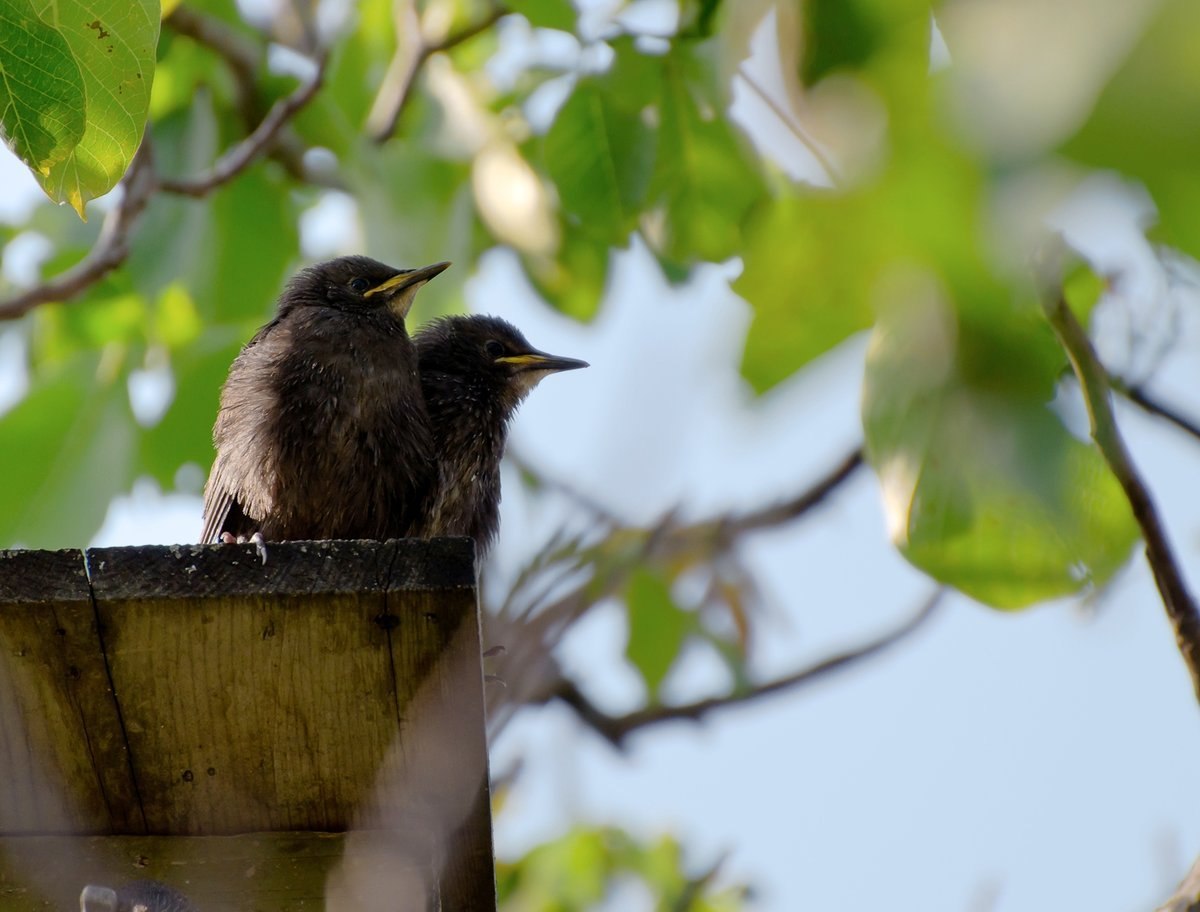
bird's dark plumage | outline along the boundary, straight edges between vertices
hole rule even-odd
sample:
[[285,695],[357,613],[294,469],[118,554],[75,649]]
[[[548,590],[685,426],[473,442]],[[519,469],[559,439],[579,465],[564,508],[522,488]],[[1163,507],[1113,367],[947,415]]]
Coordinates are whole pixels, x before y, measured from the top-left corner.
[[255,335],[235,360],[223,389],[213,438],[218,453],[205,490],[203,542],[218,542],[227,534],[241,539],[258,533],[266,540],[399,537],[409,533],[434,475],[431,432],[418,378],[416,352],[403,323],[416,291],[450,264],[442,263],[416,270],[399,270],[363,256],[343,257],[305,269],[292,279],[280,298],[277,315]]
[[510,421],[523,398],[548,373],[587,367],[586,362],[551,355],[535,350],[515,327],[500,318],[485,316],[456,316],[436,320],[420,328],[414,337],[419,359],[421,383],[433,433],[438,476],[427,500],[417,532],[422,536],[466,536],[475,539],[478,556],[485,554],[499,528],[500,468]]

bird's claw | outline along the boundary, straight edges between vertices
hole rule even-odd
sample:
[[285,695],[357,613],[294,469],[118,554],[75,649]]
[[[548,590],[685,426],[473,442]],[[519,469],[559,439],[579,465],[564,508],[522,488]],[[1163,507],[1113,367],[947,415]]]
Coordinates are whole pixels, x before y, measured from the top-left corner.
[[264,538],[260,532],[256,532],[248,538],[244,536],[235,536],[227,531],[220,534],[220,543],[225,544],[241,544],[252,543],[256,546],[256,551],[264,566],[267,561],[267,550]]
[[249,541],[255,544],[256,550],[264,566],[267,562],[267,550],[264,538],[260,532],[256,532],[250,537]]

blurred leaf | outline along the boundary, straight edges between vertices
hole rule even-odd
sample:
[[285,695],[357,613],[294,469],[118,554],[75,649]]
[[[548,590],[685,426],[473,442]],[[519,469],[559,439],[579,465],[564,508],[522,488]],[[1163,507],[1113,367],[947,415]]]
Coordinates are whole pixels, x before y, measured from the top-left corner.
[[345,174],[359,205],[366,252],[384,261],[405,266],[418,266],[442,260],[452,260],[454,267],[422,289],[414,306],[413,322],[418,323],[434,315],[463,309],[462,288],[483,245],[470,184],[470,162],[439,157],[418,143],[405,142],[360,149],[355,169]]
[[118,344],[123,348],[133,343],[144,344],[146,339],[147,308],[143,299],[132,290],[101,287],[80,301],[67,305],[51,305],[40,308],[36,311],[33,345],[35,363],[65,362],[83,350],[96,350],[111,344]]
[[160,296],[154,311],[151,335],[154,340],[165,345],[170,349],[177,349],[192,344],[201,333],[202,323],[196,308],[195,302],[185,287],[180,283],[174,283],[165,288]]
[[874,318],[871,291],[880,267],[881,245],[885,242],[872,222],[869,203],[818,192],[786,196],[763,204],[748,221],[743,271],[731,287],[754,306],[754,316],[747,337],[741,372],[759,393],[772,388],[816,357],[827,352],[854,333],[871,326]]
[[857,0],[806,0],[803,4],[803,52],[801,70],[802,84],[811,86],[832,70],[842,67],[860,68],[878,49],[885,38],[863,12]]
[[[580,80],[557,114],[541,146],[541,160],[558,191],[566,222],[556,270],[544,263],[526,262],[532,280],[551,302],[573,314],[593,314],[592,295],[600,289],[610,247],[625,245],[631,232],[639,227],[668,274],[682,281],[697,260],[721,261],[741,251],[741,221],[763,190],[762,178],[748,150],[725,118],[722,97],[706,47],[684,41],[665,56],[641,53],[632,39],[625,37],[613,41],[614,61],[608,72]],[[579,268],[587,278],[582,284],[570,277]]]
[[249,317],[263,322],[274,310],[274,302],[299,255],[299,236],[296,211],[290,198],[288,182],[278,169],[265,163],[251,168],[208,198],[207,205],[211,218],[210,229],[201,240],[199,267],[191,278],[190,290],[202,309],[223,321],[242,321]]
[[684,0],[681,11],[681,27],[680,32],[682,36],[704,39],[711,37],[714,32],[714,24],[723,0]]
[[213,459],[212,428],[216,418],[220,391],[232,362],[252,331],[240,332],[230,326],[208,330],[193,344],[172,354],[171,365],[175,383],[175,395],[170,406],[160,421],[152,427],[141,429],[138,450],[140,471],[151,475],[165,488],[172,486],[178,469],[189,462],[197,464],[207,472]]
[[[83,219],[86,202],[111,190],[126,170],[141,141],[148,110],[160,21],[159,0],[92,0],[86,5],[46,5],[43,19],[38,19],[30,0],[11,0],[2,33],[12,41],[5,56],[6,87],[0,90],[0,104],[6,136],[20,135],[18,154],[24,154],[45,192],[56,202],[68,202]],[[63,118],[62,126],[39,132],[31,128],[27,114],[37,109],[39,124]],[[50,100],[50,110],[42,109],[43,94]],[[17,69],[9,81],[8,62]],[[33,68],[34,58],[46,61]],[[38,58],[43,49],[51,58]],[[47,28],[58,37],[49,38]],[[82,116],[82,133],[77,129]]]
[[561,30],[570,32],[574,30],[577,16],[574,8],[570,0],[512,0],[508,4],[509,9],[524,16],[534,26]]
[[523,256],[522,263],[531,282],[542,297],[563,313],[582,321],[589,321],[598,313],[606,285],[610,253],[609,245],[595,242],[582,226],[563,220],[560,224],[560,246],[555,258]]
[[663,92],[658,115],[661,121],[655,171],[648,194],[650,203],[663,206],[662,223],[646,225],[646,236],[654,250],[683,266],[699,260],[718,262],[742,252],[741,222],[766,189],[756,162],[724,114],[722,97],[715,84],[714,63],[699,52],[696,45],[679,45],[663,58]]
[[152,121],[157,122],[180,110],[189,108],[196,99],[198,91],[204,90],[206,96],[215,94],[221,101],[222,106],[232,107],[235,102],[236,92],[233,78],[224,62],[210,49],[168,29],[163,32],[158,49],[158,58],[149,109]]
[[[129,262],[130,273],[139,290],[147,299],[158,300],[167,288],[180,283],[186,288],[201,319],[207,323],[261,324],[273,310],[273,304],[299,255],[298,212],[291,195],[291,184],[278,167],[269,162],[254,165],[201,201],[156,194],[143,219]],[[208,166],[216,153],[218,125],[209,94],[203,92],[188,111],[174,114],[155,127],[156,152],[174,174],[193,174]]]
[[655,160],[657,132],[649,115],[663,84],[660,62],[639,52],[628,37],[613,41],[614,61],[608,72],[580,80],[557,114],[541,145],[541,159],[546,172],[555,183],[566,217],[600,245],[624,245],[642,211]]
[[0,419],[0,453],[9,454],[4,463],[5,484],[0,487],[0,542],[7,546],[17,543],[34,548],[80,547],[86,544],[86,536],[100,526],[113,496],[126,490],[133,478],[134,425],[122,376],[119,350],[111,346],[103,352],[79,353],[66,363],[50,367],[35,377],[28,396]]
[[1085,263],[1077,263],[1068,272],[1063,281],[1063,292],[1070,307],[1081,324],[1086,326],[1092,312],[1107,289],[1107,281],[1099,276]]
[[1086,122],[1064,146],[1063,151],[1075,160],[1095,167],[1115,169],[1143,181],[1158,206],[1160,226],[1155,235],[1195,256],[1200,255],[1200,173],[1195,164],[1200,160],[1200,121],[1195,114],[1200,108],[1200,55],[1196,54],[1194,37],[1200,33],[1200,5],[1190,0],[1168,0],[1120,69],[1108,83]]
[[0,10],[0,128],[7,144],[43,181],[52,166],[64,160],[81,140],[86,126],[83,77],[71,48],[61,31],[38,18],[31,0],[8,0]]
[[332,47],[323,90],[293,121],[297,129],[307,141],[330,149],[339,156],[353,155],[387,66],[396,49],[395,19],[392,0],[363,0],[353,6],[353,28]]
[[703,879],[693,883],[684,866],[684,855],[678,840],[671,835],[643,842],[614,827],[577,827],[555,840],[536,847],[514,863],[497,863],[497,891],[501,912],[530,912],[537,909],[558,912],[588,912],[595,909],[610,895],[616,883],[633,875],[647,887],[657,909],[696,912],[733,912],[745,908],[743,902],[747,891],[742,885],[713,890]]
[[544,141],[543,153],[547,171],[556,184],[563,208],[568,216],[597,242],[612,246],[623,245],[637,222],[651,172],[655,146],[653,133],[643,122],[642,113],[617,102],[618,95],[595,80],[581,83],[560,110]]
[[1034,308],[954,309],[941,285],[928,275],[897,277],[890,300],[874,331],[864,383],[863,416],[869,459],[879,475],[889,532],[895,545],[910,562],[940,580],[993,607],[1016,608],[1104,583],[1127,560],[1138,533],[1122,491],[1094,448],[1069,434],[1049,407],[1065,358]]
[[687,638],[696,629],[696,619],[692,613],[679,608],[672,597],[669,583],[659,575],[642,566],[633,571],[625,595],[629,629],[626,657],[637,668],[643,679],[652,700],[657,696],[660,686],[677,659]]

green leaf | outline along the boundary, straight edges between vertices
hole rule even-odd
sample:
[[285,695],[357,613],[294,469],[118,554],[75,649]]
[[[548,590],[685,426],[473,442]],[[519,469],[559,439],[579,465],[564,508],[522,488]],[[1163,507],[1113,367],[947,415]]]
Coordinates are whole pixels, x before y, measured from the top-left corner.
[[652,168],[655,144],[653,133],[643,121],[642,113],[618,103],[618,96],[600,80],[589,80],[581,83],[560,110],[544,141],[543,155],[547,171],[557,187],[562,207],[574,223],[600,243],[614,246],[624,244],[637,222]]
[[686,0],[681,9],[681,23],[680,34],[684,36],[705,39],[713,36],[716,17],[720,9],[722,0]]
[[881,45],[884,37],[855,0],[806,0],[803,4],[803,39],[804,49],[801,66],[802,84],[810,87],[831,71],[843,67],[858,68],[865,64]]
[[216,418],[220,391],[232,362],[249,335],[230,327],[218,327],[206,331],[195,344],[172,354],[171,367],[175,383],[175,397],[160,421],[152,427],[140,429],[138,456],[141,470],[151,475],[165,488],[171,486],[180,467],[191,461],[207,470],[213,460],[212,427]]
[[1097,274],[1085,263],[1076,263],[1068,271],[1063,280],[1063,292],[1068,304],[1076,317],[1083,325],[1087,325],[1091,314],[1108,287],[1106,280]]
[[[156,300],[171,286],[180,282],[187,290],[201,319],[210,324],[231,324],[252,329],[266,320],[299,254],[298,211],[291,194],[292,184],[270,162],[254,165],[201,202],[156,194],[139,229],[139,241],[131,251],[129,266],[133,280],[146,300]],[[219,126],[208,93],[201,93],[189,111],[177,113],[155,127],[156,154],[172,174],[191,174],[210,164],[217,147]]]
[[574,8],[569,0],[514,0],[507,5],[511,11],[521,14],[534,26],[560,30],[570,32],[574,30],[577,16]]
[[1196,256],[1200,254],[1200,172],[1197,168],[1200,152],[1200,56],[1195,53],[1195,36],[1200,33],[1200,5],[1190,0],[1168,0],[1127,59],[1106,86],[1089,117],[1076,134],[1064,144],[1063,151],[1075,160],[1095,167],[1115,169],[1143,181],[1160,210],[1157,237]]
[[1138,532],[1120,487],[1094,448],[1071,435],[1049,407],[1065,358],[1035,309],[954,307],[943,286],[928,274],[912,273],[894,279],[886,306],[874,331],[864,383],[863,418],[869,459],[879,476],[889,532],[895,545],[908,560],[935,578],[993,607],[1016,608],[1104,583],[1128,558]]
[[49,369],[36,378],[29,394],[0,420],[0,452],[21,454],[21,458],[7,460],[5,484],[0,487],[0,543],[40,548],[80,547],[103,520],[112,498],[131,484],[134,443],[134,422],[115,350],[109,348],[104,357],[94,352],[80,353],[69,362]]
[[37,17],[31,0],[0,0],[0,128],[7,144],[41,179],[45,179],[52,167],[67,158],[84,134],[86,123],[81,99],[84,93],[83,78],[69,45],[61,33]]
[[[12,37],[12,46],[19,52],[34,48],[47,54],[49,65],[40,62],[41,74],[36,78],[18,65],[16,79],[3,90],[8,93],[4,123],[6,136],[14,137],[9,119],[35,109],[46,120],[64,119],[52,147],[47,150],[44,136],[31,139],[27,129],[15,148],[31,167],[46,193],[57,202],[68,202],[83,219],[86,203],[113,188],[128,167],[140,143],[148,112],[160,19],[159,0],[76,0],[72,2],[5,0],[0,10],[5,32]],[[43,97],[49,99],[50,111],[42,111]],[[82,133],[76,129],[80,118],[84,119]],[[50,42],[48,32],[58,37]]]
[[613,42],[614,62],[608,72],[580,80],[557,114],[542,143],[540,156],[545,170],[555,184],[566,217],[601,245],[624,245],[641,214],[655,162],[657,129],[652,125],[653,113],[663,84],[660,60],[641,54],[627,37]]
[[367,253],[399,266],[418,266],[442,260],[451,260],[456,265],[420,291],[409,324],[443,313],[463,309],[461,289],[483,244],[469,180],[470,163],[436,156],[417,139],[360,150],[356,168],[346,175],[359,205]]
[[816,192],[787,196],[764,203],[748,221],[743,271],[731,287],[754,306],[754,316],[747,337],[741,372],[760,393],[785,380],[801,367],[872,324],[874,317],[871,293],[879,268],[879,234],[872,232],[870,215],[857,200]]
[[564,220],[560,224],[560,246],[555,258],[523,256],[522,261],[527,276],[539,294],[561,312],[581,321],[590,321],[599,311],[606,285],[610,252],[608,244],[598,243],[586,233],[584,228]]
[[679,264],[690,265],[697,260],[720,262],[742,251],[741,221],[765,192],[762,176],[746,145],[725,116],[722,97],[714,83],[713,64],[693,45],[679,45],[663,59],[663,90],[659,113],[661,121],[655,171],[648,194],[650,203],[662,206],[664,217],[660,225],[647,224],[646,236],[655,251]]
[[696,626],[695,615],[679,608],[672,598],[668,580],[644,568],[639,568],[633,572],[625,594],[629,628],[626,657],[638,669],[652,698],[657,696],[660,685],[675,662],[686,640]]

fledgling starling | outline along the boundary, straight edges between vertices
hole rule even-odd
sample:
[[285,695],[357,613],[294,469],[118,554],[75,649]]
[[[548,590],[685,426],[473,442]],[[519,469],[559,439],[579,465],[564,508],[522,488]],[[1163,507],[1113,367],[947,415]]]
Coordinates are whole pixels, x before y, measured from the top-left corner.
[[217,455],[205,489],[203,542],[345,538],[383,539],[408,535],[435,474],[431,431],[418,378],[416,351],[403,323],[418,289],[450,265],[444,262],[413,270],[397,269],[363,256],[347,256],[304,269],[290,281],[279,300],[277,315],[252,338],[235,360],[224,385],[213,437]]
[[197,912],[197,907],[181,892],[161,882],[153,880],[138,880],[126,884],[117,890],[102,886],[88,885],[83,888],[80,898],[80,912]]
[[520,403],[539,381],[550,373],[587,367],[584,361],[551,355],[535,350],[515,327],[500,318],[485,316],[453,316],[436,320],[421,327],[414,336],[419,359],[421,383],[433,433],[438,475],[415,533],[421,537],[466,536],[475,539],[477,558],[481,559],[492,543],[499,527],[500,469],[509,423]]

